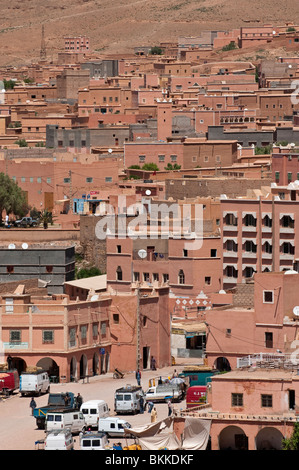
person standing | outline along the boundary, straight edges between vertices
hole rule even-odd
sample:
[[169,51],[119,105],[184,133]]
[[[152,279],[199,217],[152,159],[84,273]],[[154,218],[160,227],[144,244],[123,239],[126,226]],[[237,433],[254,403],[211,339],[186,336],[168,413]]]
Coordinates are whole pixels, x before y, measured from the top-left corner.
[[139,369],[136,371],[136,378],[138,386],[140,386],[141,382],[141,373]]
[[148,401],[148,413],[152,413],[151,412],[154,406],[154,404],[151,400],[149,403]]
[[31,414],[33,415],[34,410],[36,407],[37,406],[35,401],[33,397],[32,397],[30,402]]
[[157,421],[157,412],[156,407],[153,407],[152,411],[151,412],[151,422],[154,423]]
[[83,399],[81,395],[80,394],[79,392],[76,398],[77,409],[78,408],[79,410],[83,402]]
[[168,403],[168,416],[169,418],[172,414],[173,410],[173,406],[171,400],[169,400]]
[[139,400],[140,404],[140,413],[143,414],[144,412],[144,399],[142,395],[141,395]]

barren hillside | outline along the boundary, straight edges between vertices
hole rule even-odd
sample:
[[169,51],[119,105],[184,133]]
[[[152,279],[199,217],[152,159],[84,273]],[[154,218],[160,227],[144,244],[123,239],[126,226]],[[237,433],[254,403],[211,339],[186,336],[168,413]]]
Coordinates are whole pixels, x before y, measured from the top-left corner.
[[65,34],[89,35],[92,49],[105,53],[127,51],[138,45],[154,45],[162,41],[177,40],[179,35],[195,36],[205,29],[220,29],[225,30],[240,26],[270,23],[274,25],[282,25],[287,22],[299,23],[299,2],[295,0],[250,0],[93,0],[32,0],[12,0],[2,5],[0,33],[1,48],[0,65],[18,65],[38,59],[41,41],[41,25],[45,25],[45,35],[48,57],[55,58],[58,51],[63,49],[63,38]]

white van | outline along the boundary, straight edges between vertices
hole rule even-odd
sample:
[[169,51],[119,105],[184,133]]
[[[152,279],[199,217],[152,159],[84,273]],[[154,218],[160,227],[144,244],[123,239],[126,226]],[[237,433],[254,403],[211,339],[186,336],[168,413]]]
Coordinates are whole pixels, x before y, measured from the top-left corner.
[[69,410],[56,410],[51,411],[46,414],[45,424],[45,428],[46,432],[64,429],[69,429],[73,434],[76,433],[85,432],[86,428],[85,420],[82,412],[69,409]]
[[124,428],[131,428],[131,425],[126,421],[116,417],[106,417],[108,418],[103,418],[99,419],[98,430],[100,432],[105,432],[108,436],[113,437],[120,437],[124,436],[125,430],[124,432]]
[[80,408],[85,420],[86,426],[94,427],[98,427],[98,423],[99,419],[104,417],[108,417],[110,412],[109,408],[107,404],[104,400],[90,400],[83,403]]
[[80,436],[80,450],[112,450],[109,446],[109,442],[105,433],[87,433]]
[[69,429],[65,429],[63,430],[59,430],[48,433],[45,442],[44,450],[73,450],[74,448],[74,441],[71,433]]
[[140,412],[140,400],[141,396],[144,397],[144,392],[140,386],[136,386],[126,385],[126,386],[116,390],[114,400],[115,409],[113,410],[118,414],[130,413],[134,414]]
[[28,394],[32,394],[39,395],[43,393],[49,393],[50,389],[50,383],[48,373],[44,371],[37,371],[35,372],[22,372],[20,378],[20,382],[19,389],[22,396]]

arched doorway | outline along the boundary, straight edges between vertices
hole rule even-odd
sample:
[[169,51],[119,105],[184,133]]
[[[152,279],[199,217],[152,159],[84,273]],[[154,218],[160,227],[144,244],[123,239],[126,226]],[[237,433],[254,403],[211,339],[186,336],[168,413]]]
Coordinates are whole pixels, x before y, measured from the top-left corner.
[[59,367],[55,361],[51,358],[50,357],[46,357],[39,360],[36,365],[41,368],[47,372],[52,382],[58,382],[59,380]]
[[277,429],[273,427],[269,426],[271,427],[266,427],[260,430],[256,437],[255,441],[256,445],[256,450],[282,450],[282,441],[284,437],[281,432]]
[[219,450],[248,450],[248,438],[242,429],[238,426],[230,425],[223,429],[219,435],[218,440],[219,438]]
[[84,354],[81,356],[80,363],[80,378],[83,378],[87,376],[88,375],[87,364],[87,359],[85,355]]
[[19,357],[14,357],[8,356],[7,360],[8,366],[9,364],[9,369],[15,369],[17,370],[19,375],[21,375],[22,372],[26,371],[27,365],[24,359],[23,359]]
[[77,361],[75,357],[72,357],[70,364],[70,380],[73,381],[77,381]]
[[95,353],[93,357],[92,366],[93,375],[98,375],[99,373],[99,357],[97,353]]
[[224,357],[219,357],[215,360],[214,364],[215,368],[220,371],[230,371],[231,369],[229,361]]

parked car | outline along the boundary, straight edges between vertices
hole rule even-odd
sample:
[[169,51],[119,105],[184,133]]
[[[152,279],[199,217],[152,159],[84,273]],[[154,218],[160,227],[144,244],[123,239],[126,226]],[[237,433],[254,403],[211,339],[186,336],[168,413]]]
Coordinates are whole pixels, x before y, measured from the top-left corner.
[[30,217],[24,217],[20,219],[15,221],[14,224],[15,227],[31,227],[38,226],[39,224],[38,220],[36,220]]
[[34,372],[22,372],[20,379],[20,392],[23,397],[27,394],[32,394],[39,395],[43,393],[49,393],[50,389],[50,383],[48,373],[44,371],[38,371]]
[[81,405],[80,410],[83,414],[85,421],[86,425],[92,427],[98,427],[99,419],[105,417],[109,416],[109,408],[107,404],[104,400],[90,400],[85,402]]
[[132,413],[133,414],[140,412],[140,396],[144,396],[144,392],[140,386],[136,386],[126,385],[126,386],[116,390],[114,400],[115,406],[115,410],[116,414]]
[[107,418],[103,418],[99,419],[98,427],[98,431],[100,432],[104,432],[110,437],[120,437],[124,436],[125,432],[125,428],[131,428],[131,425],[126,421],[122,419],[115,417],[105,417]]
[[101,432],[93,433],[91,433],[87,432],[87,433],[80,435],[80,450],[112,450],[109,446],[109,442],[106,434]]
[[86,431],[86,424],[82,412],[69,409],[65,410],[54,410],[47,413],[46,418],[46,422],[45,429],[46,427],[46,432],[63,429],[69,429],[73,434],[82,432]]
[[71,431],[68,429],[60,429],[62,430],[58,430],[50,432],[47,435],[44,442],[44,450],[73,450],[74,448],[74,440]]

